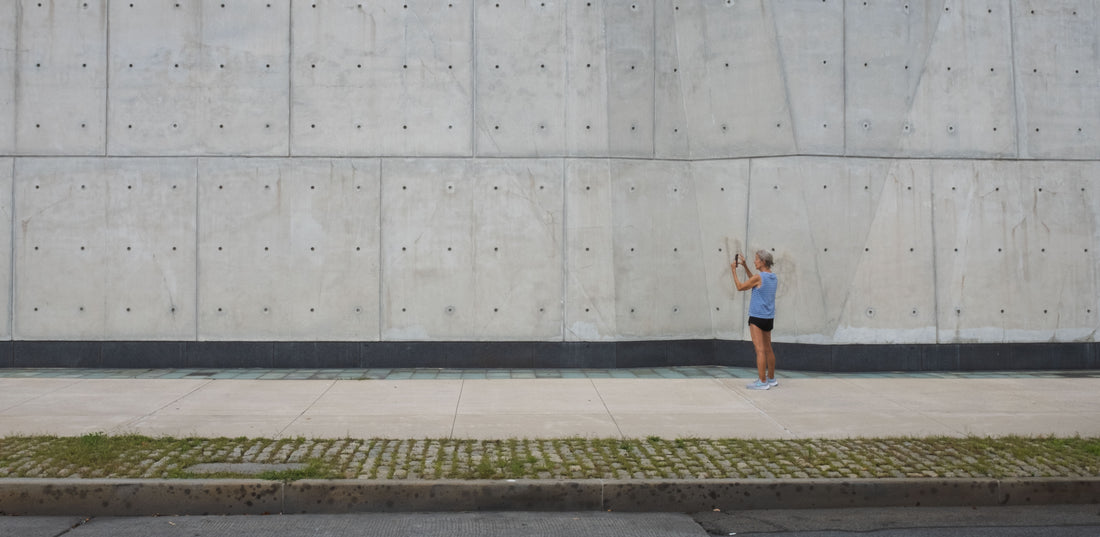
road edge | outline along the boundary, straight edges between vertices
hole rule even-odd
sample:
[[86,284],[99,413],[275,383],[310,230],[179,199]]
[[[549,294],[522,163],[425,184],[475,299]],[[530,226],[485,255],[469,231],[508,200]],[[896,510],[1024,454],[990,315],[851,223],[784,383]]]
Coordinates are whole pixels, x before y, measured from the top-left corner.
[[681,512],[859,507],[1043,505],[1062,504],[1100,504],[1100,477],[1088,478],[939,479],[888,478],[851,480],[841,479],[683,480],[460,480],[422,481],[376,480],[306,480],[290,482],[239,479],[175,480],[111,479],[0,479],[0,514],[45,516],[62,515],[110,516],[193,515],[223,515],[295,513],[502,511],[654,511]]

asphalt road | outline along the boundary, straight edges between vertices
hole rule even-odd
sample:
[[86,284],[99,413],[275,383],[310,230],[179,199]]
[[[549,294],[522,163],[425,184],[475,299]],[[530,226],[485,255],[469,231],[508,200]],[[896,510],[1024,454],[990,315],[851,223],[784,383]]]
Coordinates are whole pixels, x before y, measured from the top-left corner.
[[822,510],[784,510],[695,513],[619,513],[597,512],[555,513],[511,512],[237,516],[141,517],[85,519],[81,517],[0,517],[0,537],[121,537],[142,536],[231,537],[276,537],[305,535],[323,537],[366,536],[421,537],[533,537],[538,536],[571,537],[631,536],[642,537],[685,537],[715,535],[755,535],[813,537],[869,536],[874,537],[1094,537],[1100,534],[1100,505],[976,508],[874,508]]

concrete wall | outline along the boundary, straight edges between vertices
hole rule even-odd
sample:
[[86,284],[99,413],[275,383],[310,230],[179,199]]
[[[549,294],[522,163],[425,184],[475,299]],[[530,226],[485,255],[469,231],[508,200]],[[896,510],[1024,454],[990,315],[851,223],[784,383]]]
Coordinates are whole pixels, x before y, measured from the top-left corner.
[[363,2],[351,0],[3,0],[0,4],[0,227],[0,305],[0,337],[14,340],[305,341],[611,341],[745,338],[745,296],[733,292],[728,267],[732,251],[774,250],[780,283],[776,340],[803,344],[1096,342],[1100,310],[1100,5],[1095,0],[858,0],[484,0]]

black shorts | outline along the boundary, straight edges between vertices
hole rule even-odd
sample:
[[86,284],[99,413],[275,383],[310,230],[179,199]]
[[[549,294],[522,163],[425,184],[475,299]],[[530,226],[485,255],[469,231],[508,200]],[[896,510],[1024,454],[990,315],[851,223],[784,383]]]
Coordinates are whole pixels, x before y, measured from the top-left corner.
[[765,332],[769,332],[773,330],[774,319],[768,319],[749,316],[748,325],[754,325],[758,327]]

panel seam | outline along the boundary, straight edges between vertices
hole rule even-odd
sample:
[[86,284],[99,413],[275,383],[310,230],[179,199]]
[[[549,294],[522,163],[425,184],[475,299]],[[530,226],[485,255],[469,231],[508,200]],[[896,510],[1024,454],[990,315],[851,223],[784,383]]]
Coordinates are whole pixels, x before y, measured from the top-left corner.
[[842,94],[841,98],[842,114],[841,126],[843,139],[840,157],[848,157],[848,113],[847,109],[848,81],[847,27],[847,17],[846,10],[847,2],[841,2],[842,44]]
[[[932,243],[931,251],[932,267],[933,289],[932,299],[933,303],[933,310],[932,315],[934,330],[934,344],[940,344],[939,291],[938,279],[939,273],[936,225],[936,166],[929,162],[928,175],[929,179],[930,213],[930,227]],[[921,366],[923,369],[923,362]]]
[[607,20],[605,8],[600,5],[600,18],[603,22],[601,30],[602,30],[603,43],[604,47],[603,52],[604,56],[603,67],[603,84],[604,100],[606,104],[604,108],[605,119],[604,124],[605,150],[606,158],[610,158],[612,152],[611,137],[611,70],[610,71],[611,58],[608,32],[607,29]]
[[478,106],[478,76],[477,31],[477,19],[478,8],[476,3],[471,3],[470,28],[471,26],[470,43],[471,73],[471,100],[470,105],[471,109],[470,136],[470,158],[476,158],[479,153],[477,133],[477,126],[478,118],[477,114]]
[[23,2],[15,2],[15,39],[13,89],[13,121],[11,126],[13,135],[12,142],[12,148],[13,154],[19,154],[20,143],[20,131],[19,126],[21,123],[21,108],[19,104],[22,100],[22,87],[21,78],[23,56],[22,52],[23,18]]
[[650,158],[657,158],[657,97],[658,55],[658,46],[657,7],[657,3],[662,0],[652,0],[652,26],[651,41],[653,45],[652,53],[651,88],[651,94],[652,112],[650,120],[651,139]]
[[1013,112],[1015,120],[1014,130],[1013,134],[1015,139],[1015,158],[1020,160],[1022,153],[1022,143],[1020,114],[1019,103],[1019,97],[1021,81],[1018,78],[1016,70],[1016,58],[1015,53],[1016,33],[1016,21],[1012,7],[1013,2],[1008,2],[1010,42],[1011,75],[1013,82]]
[[[745,202],[745,222],[743,247],[746,253],[749,249],[751,222],[752,193],[751,188],[753,183],[752,174],[755,165],[756,159],[749,159],[748,164],[747,180]],[[740,324],[741,328],[741,341],[746,339],[748,329],[745,320],[745,293],[738,293],[740,301],[738,312],[741,314]],[[730,272],[737,270],[735,266]],[[737,252],[743,254],[743,252]]]
[[[202,159],[197,157],[194,160],[195,217],[194,255],[195,278],[193,315],[194,341],[201,341],[200,321],[201,313],[201,250],[200,232],[201,228],[201,185],[200,168]],[[185,351],[185,361],[187,356]]]
[[560,308],[561,316],[559,324],[560,328],[559,332],[563,345],[566,340],[566,328],[567,324],[568,300],[569,255],[569,229],[568,224],[569,216],[567,198],[568,194],[567,167],[570,160],[562,159],[561,183],[562,223],[562,260],[561,271]]
[[[377,194],[375,207],[377,212],[377,254],[378,265],[377,288],[378,292],[377,299],[377,341],[383,341],[384,311],[384,291],[385,257],[383,225],[383,217],[382,198],[384,190],[383,167],[383,158],[378,158],[377,163]],[[359,363],[361,367],[366,366],[366,356],[361,351]]]
[[[567,185],[567,168],[570,162],[569,134],[563,132],[564,157],[560,159],[561,163],[560,189],[561,195],[561,247],[562,251],[561,266],[561,279],[559,313],[560,311],[559,332],[560,340],[564,346],[566,339],[566,334],[568,303],[569,246],[570,247],[568,222],[569,216],[567,198],[568,194]],[[563,7],[562,29],[564,42],[563,56],[568,57],[569,51],[569,22],[570,18],[569,3]],[[563,68],[563,79],[564,88],[568,91],[571,73],[570,69],[571,61],[565,60]],[[569,123],[570,112],[567,101],[563,107],[562,125],[564,130]]]
[[104,135],[103,154],[104,158],[110,155],[109,146],[110,105],[111,83],[111,71],[110,67],[111,63],[111,15],[111,5],[110,0],[107,0],[104,9],[107,11],[104,13],[105,23],[105,48],[104,79],[105,85],[104,89],[105,93],[104,105],[104,122],[103,129]]
[[791,98],[791,90],[788,78],[788,68],[779,35],[779,32],[774,11],[768,8],[773,5],[765,2],[765,16],[770,15],[777,60],[780,78],[783,85],[787,111],[787,119],[789,123],[791,131],[791,141],[795,153],[798,153],[800,147]]
[[[10,202],[10,241],[9,272],[10,276],[9,280],[8,325],[10,340],[15,341],[15,319],[16,265],[15,261],[16,243],[16,229],[18,221],[16,211],[16,168],[17,158],[12,158],[11,169]],[[14,366],[14,355],[12,358]]]
[[287,145],[285,153],[288,159],[293,156],[293,110],[294,50],[294,11],[292,2],[287,2],[288,16],[288,32],[287,39],[288,43],[287,62],[287,129],[286,139]]
[[[913,114],[917,99],[925,74],[928,73],[930,59],[939,34],[944,22],[944,16],[937,6],[936,11],[937,15],[934,27],[929,35],[927,45],[923,50],[920,67],[916,81],[906,88],[907,105],[905,109],[905,124],[909,124]],[[907,141],[899,134],[893,147],[892,154],[897,155],[903,153],[902,147]],[[904,152],[913,153],[912,142]],[[930,147],[926,147],[923,152],[932,153]],[[917,160],[911,158],[905,157],[910,160]]]

